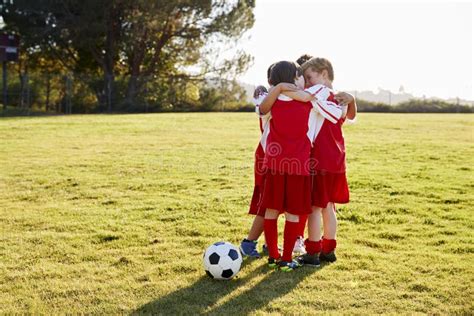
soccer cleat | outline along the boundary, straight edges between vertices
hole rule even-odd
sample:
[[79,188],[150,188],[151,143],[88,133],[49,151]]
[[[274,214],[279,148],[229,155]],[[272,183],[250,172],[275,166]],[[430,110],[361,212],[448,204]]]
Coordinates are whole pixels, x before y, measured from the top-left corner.
[[296,258],[297,262],[298,262],[303,265],[307,265],[315,267],[319,267],[320,265],[319,253],[317,253],[313,255],[307,253],[305,254],[300,256]]
[[257,241],[253,241],[245,239],[241,242],[240,246],[240,250],[243,256],[246,256],[254,258],[261,258],[261,254],[257,251],[256,247],[257,245]]
[[282,271],[286,272],[290,272],[302,266],[302,264],[295,260],[291,260],[293,261],[280,261],[278,264],[279,269]]
[[268,260],[268,267],[273,268],[271,269],[275,269],[279,267],[280,259],[276,259],[269,257]]
[[296,239],[296,240],[293,251],[293,254],[305,254],[306,252],[304,241],[304,237],[300,236]]
[[319,260],[322,261],[331,262],[335,262],[337,259],[334,251],[330,251],[332,252],[326,253],[321,252],[319,256]]

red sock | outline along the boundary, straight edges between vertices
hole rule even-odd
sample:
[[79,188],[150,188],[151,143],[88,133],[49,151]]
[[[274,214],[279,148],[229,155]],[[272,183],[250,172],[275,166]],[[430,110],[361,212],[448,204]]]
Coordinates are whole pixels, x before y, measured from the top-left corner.
[[323,237],[322,244],[322,252],[325,253],[329,253],[333,251],[336,247],[337,243],[335,239],[324,239]]
[[295,243],[299,232],[298,230],[299,226],[299,222],[295,222],[285,221],[284,236],[283,255],[282,260],[285,261],[292,261],[292,255]]
[[308,216],[308,214],[304,214],[306,215],[300,215],[299,218],[300,222],[299,220],[298,235],[296,236],[304,236],[305,229]]
[[305,242],[305,248],[306,250],[309,255],[313,255],[321,252],[322,245],[322,241],[321,240],[317,241],[311,241],[308,239],[306,239]]
[[277,219],[265,219],[264,222],[264,231],[266,243],[268,248],[269,256],[269,257],[274,259],[278,259],[280,258],[280,254],[278,250],[278,234]]

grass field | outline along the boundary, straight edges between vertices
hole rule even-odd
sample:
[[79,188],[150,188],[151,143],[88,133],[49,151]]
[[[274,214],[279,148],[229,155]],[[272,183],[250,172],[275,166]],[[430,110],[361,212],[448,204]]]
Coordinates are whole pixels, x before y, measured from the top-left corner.
[[316,269],[305,267],[292,273],[272,272],[265,265],[265,259],[246,261],[236,279],[226,282],[212,281],[204,275],[201,260],[204,249],[214,241],[225,240],[237,244],[246,234],[253,218],[245,214],[253,186],[253,154],[259,135],[256,117],[248,113],[203,113],[199,114],[107,115],[13,118],[0,118],[0,313],[80,313],[235,314],[389,313],[394,314],[474,314],[474,219],[474,116],[450,114],[359,114],[358,123],[344,127],[348,153],[348,174],[352,203],[339,207],[338,262]]

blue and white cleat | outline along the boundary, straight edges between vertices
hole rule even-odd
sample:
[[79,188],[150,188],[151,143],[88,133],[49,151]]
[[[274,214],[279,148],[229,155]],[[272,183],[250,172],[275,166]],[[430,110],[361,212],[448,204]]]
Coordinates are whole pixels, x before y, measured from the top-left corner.
[[254,241],[245,239],[241,242],[240,246],[240,250],[242,254],[242,256],[254,258],[261,258],[261,254],[257,251],[257,241]]
[[278,264],[280,270],[286,272],[290,272],[295,270],[303,265],[302,263],[297,261],[298,260],[293,260],[291,261],[280,261]]
[[299,236],[296,241],[294,247],[293,251],[293,255],[302,255],[306,253],[305,245],[304,242],[304,238],[301,236]]

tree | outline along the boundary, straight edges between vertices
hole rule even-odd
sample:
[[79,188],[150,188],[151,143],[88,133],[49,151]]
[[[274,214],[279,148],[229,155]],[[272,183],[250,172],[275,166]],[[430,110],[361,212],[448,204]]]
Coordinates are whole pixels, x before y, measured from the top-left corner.
[[[34,51],[42,57],[60,63],[62,68],[77,75],[79,80],[83,80],[95,94],[99,105],[99,110],[114,110],[113,106],[120,103],[128,107],[134,107],[137,100],[144,91],[149,91],[150,83],[172,89],[174,80],[185,81],[202,80],[207,76],[232,76],[245,70],[251,61],[251,57],[243,52],[238,52],[229,60],[219,60],[219,51],[207,44],[212,43],[234,43],[254,22],[253,9],[255,5],[255,0],[214,1],[210,0],[177,0],[173,1],[125,0],[39,0],[35,1],[15,0],[4,17],[8,30],[21,33],[24,49]],[[93,77],[102,77],[101,81],[87,80]],[[123,84],[117,85],[117,80],[126,82],[126,89]],[[160,93],[161,98],[166,98],[166,94]]]

